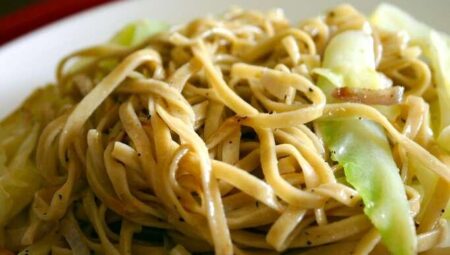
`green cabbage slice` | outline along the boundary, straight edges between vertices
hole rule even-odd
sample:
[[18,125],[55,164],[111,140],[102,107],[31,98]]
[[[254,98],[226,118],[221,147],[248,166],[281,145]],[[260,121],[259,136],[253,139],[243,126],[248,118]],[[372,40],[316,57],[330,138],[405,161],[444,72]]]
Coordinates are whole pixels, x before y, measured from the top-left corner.
[[[318,126],[326,146],[331,153],[331,157],[343,167],[347,182],[355,188],[360,194],[365,206],[364,211],[382,237],[382,241],[392,254],[400,255],[409,254],[415,254],[417,247],[417,241],[414,223],[410,211],[403,183],[399,174],[399,170],[394,161],[389,143],[384,130],[372,121],[359,119],[355,115],[355,118],[321,121]],[[373,44],[372,37],[364,31],[348,31],[335,36],[326,48],[322,68],[327,74],[319,78],[318,84],[327,94],[334,88],[341,86],[332,82],[336,79],[330,79],[329,73],[332,73],[331,77],[340,77],[344,81],[342,85],[357,88],[381,89],[385,86],[381,77],[375,70]]]

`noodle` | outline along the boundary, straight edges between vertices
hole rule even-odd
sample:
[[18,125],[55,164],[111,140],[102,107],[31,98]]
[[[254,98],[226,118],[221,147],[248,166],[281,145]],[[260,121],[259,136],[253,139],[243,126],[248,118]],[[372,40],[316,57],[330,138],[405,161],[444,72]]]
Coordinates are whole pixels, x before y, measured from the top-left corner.
[[[28,164],[36,167],[40,184],[34,196],[0,228],[0,247],[22,254],[92,254],[165,254],[182,255],[200,252],[220,254],[279,254],[292,251],[302,254],[333,254],[337,250],[354,254],[370,254],[385,249],[381,234],[366,215],[362,195],[345,180],[343,166],[338,164],[325,144],[317,126],[321,121],[351,118],[368,119],[383,128],[389,139],[395,161],[399,168],[412,217],[419,223],[416,227],[418,252],[431,250],[447,240],[447,222],[441,217],[450,197],[450,167],[447,153],[436,144],[430,121],[430,105],[436,90],[432,85],[432,73],[428,64],[422,60],[420,50],[403,35],[379,29],[351,6],[343,5],[331,10],[326,15],[304,21],[297,26],[290,25],[280,11],[263,12],[232,9],[219,18],[202,18],[153,36],[137,45],[128,47],[110,43],[77,51],[62,59],[57,68],[57,88],[52,96],[66,99],[57,110],[51,108],[26,131],[15,131],[8,140],[0,135],[0,177],[7,176],[2,169],[16,169]],[[366,104],[327,100],[326,92],[316,86],[318,77],[314,69],[320,67],[326,47],[333,37],[348,30],[362,30],[372,34],[376,69],[386,79],[405,90],[405,95],[384,108]],[[414,165],[423,165],[435,179],[435,190],[423,191],[421,174]],[[10,196],[0,180],[0,193]],[[69,68],[73,61],[83,64]]]

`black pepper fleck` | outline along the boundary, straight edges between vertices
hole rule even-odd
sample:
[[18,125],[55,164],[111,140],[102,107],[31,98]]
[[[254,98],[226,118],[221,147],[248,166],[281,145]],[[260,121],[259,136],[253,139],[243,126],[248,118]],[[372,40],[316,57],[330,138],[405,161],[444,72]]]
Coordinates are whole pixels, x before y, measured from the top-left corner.
[[237,119],[238,124],[239,122],[248,118],[248,116],[238,116]]
[[308,240],[307,241],[307,245],[310,246],[312,245],[312,242]]

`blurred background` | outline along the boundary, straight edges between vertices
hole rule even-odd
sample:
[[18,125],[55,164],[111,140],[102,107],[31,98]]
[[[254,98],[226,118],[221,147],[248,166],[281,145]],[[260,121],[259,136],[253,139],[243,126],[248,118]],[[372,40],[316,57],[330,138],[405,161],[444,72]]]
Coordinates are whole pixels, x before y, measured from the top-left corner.
[[17,37],[28,32],[69,15],[79,12],[83,10],[97,6],[115,0],[0,0],[0,45]]
[[[297,17],[298,13],[316,15],[321,12],[324,6],[333,6],[342,3],[350,3],[357,7],[363,11],[368,12],[381,2],[390,2],[400,7],[426,23],[431,24],[436,28],[443,31],[449,32],[448,20],[448,10],[450,7],[450,0],[376,0],[257,0],[258,4],[255,5],[255,0],[185,0],[184,7],[189,6],[189,10],[181,8],[172,8],[181,2],[172,0],[140,0],[150,2],[145,5],[152,6],[156,6],[165,10],[168,6],[172,7],[170,13],[177,17],[185,17],[186,13],[199,15],[206,10],[213,10],[220,6],[228,6],[235,5],[244,6],[260,6],[263,8],[280,6],[285,7],[287,6],[296,8],[286,8],[285,10],[289,17]],[[7,42],[22,35],[52,22],[87,9],[118,0],[0,0],[0,47]],[[218,13],[224,9],[219,9]],[[172,16],[170,20],[175,19]]]

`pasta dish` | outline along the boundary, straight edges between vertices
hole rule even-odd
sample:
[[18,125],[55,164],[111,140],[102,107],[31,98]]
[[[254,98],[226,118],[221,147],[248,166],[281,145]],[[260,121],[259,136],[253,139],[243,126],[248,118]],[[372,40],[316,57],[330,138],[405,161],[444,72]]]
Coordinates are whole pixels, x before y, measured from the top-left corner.
[[349,5],[337,6],[321,15],[292,25],[279,9],[265,12],[235,8],[221,15],[198,18],[184,24],[170,27],[162,22],[140,21],[127,25],[108,42],[73,52],[61,60],[56,70],[57,83],[36,90],[17,110],[0,123],[0,254],[110,255],[153,254],[427,254],[450,254],[447,207],[450,195],[450,37],[427,26],[394,6],[382,4],[368,18]]

